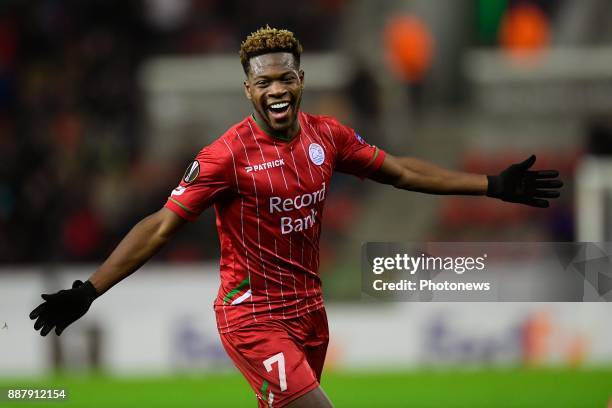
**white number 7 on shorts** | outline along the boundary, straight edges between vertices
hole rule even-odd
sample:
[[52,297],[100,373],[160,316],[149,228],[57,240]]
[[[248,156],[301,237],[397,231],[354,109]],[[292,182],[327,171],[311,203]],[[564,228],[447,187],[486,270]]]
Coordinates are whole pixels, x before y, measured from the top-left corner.
[[263,361],[263,363],[268,373],[272,371],[272,366],[274,363],[278,363],[279,378],[280,386],[280,390],[284,392],[287,388],[287,385],[285,369],[285,364],[284,353],[280,352]]

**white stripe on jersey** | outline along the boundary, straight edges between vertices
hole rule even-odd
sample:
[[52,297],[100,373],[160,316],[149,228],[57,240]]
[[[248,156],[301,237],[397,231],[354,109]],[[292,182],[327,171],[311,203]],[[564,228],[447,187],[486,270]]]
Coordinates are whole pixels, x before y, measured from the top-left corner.
[[325,123],[327,127],[329,132],[330,138],[334,147],[337,150],[334,140],[333,134],[328,124],[326,123]]
[[[311,252],[310,253],[310,262],[309,262],[311,270],[309,270],[314,271],[318,269],[312,269],[313,267],[312,264],[313,256],[315,251],[313,248],[313,246],[311,242],[310,248]],[[318,242],[315,237],[315,232],[313,227],[312,229],[312,242]],[[311,281],[313,282],[313,292],[315,289],[314,282],[314,278],[311,277]]]
[[[315,166],[320,170],[322,181],[326,180],[325,179],[324,171],[323,170],[323,166]],[[304,132],[304,133],[308,138],[311,143],[315,143],[314,138],[314,137],[312,138],[305,133],[307,132]],[[303,128],[304,130],[306,129],[304,128]],[[321,143],[323,142],[321,141],[320,141]]]
[[[289,149],[291,154],[298,183],[298,185],[301,189],[301,187],[299,168],[296,163],[294,155],[292,149]],[[293,278],[295,298],[296,302],[295,304],[296,310],[296,315],[299,316],[299,310],[297,305],[298,301],[297,291],[296,286],[296,281],[295,274],[292,274]],[[289,233],[289,260],[290,264],[293,264],[292,255],[292,237]],[[298,137],[300,136],[295,136]]]
[[[306,303],[307,313],[309,313],[309,303],[308,296],[309,298],[308,292],[306,275],[305,274],[304,285],[306,292]],[[305,240],[303,236],[302,235],[301,255],[301,262],[300,260],[301,265],[303,265],[304,259],[304,246]]]
[[[322,146],[323,145],[325,144],[322,137],[321,136],[314,127],[309,123],[311,122],[307,122],[311,130],[311,134],[315,135],[319,140]],[[335,145],[332,137],[332,143],[334,146],[335,149]]]
[[[269,311],[269,317],[272,318],[271,313],[271,304],[270,304],[266,272],[263,263],[261,248],[260,222],[259,209],[259,203],[256,183],[253,171],[251,174],[255,194],[256,206],[257,226],[259,255],[261,263],[262,270],[264,274],[264,279],[266,295],[268,303]],[[235,129],[235,131],[237,136],[243,146],[245,153],[246,160],[248,165],[251,166],[246,147],[239,134]],[[249,280],[250,284],[252,282]],[[246,246],[245,249],[246,252]]]
[[[234,171],[236,183],[237,192],[240,193],[237,175],[237,173],[234,155],[225,138],[222,139],[222,140],[231,154]],[[227,327],[229,326],[229,322],[226,313],[226,309],[225,311],[226,305],[223,301],[222,308],[224,314],[225,322],[225,326]],[[249,277],[249,281],[250,283],[250,279]]]
[[230,153],[231,154],[234,171],[236,183],[236,186],[238,194],[240,194],[239,184],[238,182],[237,171],[234,154],[233,152],[227,143],[228,142],[224,139],[222,139],[223,141]]
[[[295,301],[296,312],[296,314],[299,318],[299,312],[297,304],[298,303],[298,299],[296,286],[296,282],[295,273],[292,274],[293,277],[294,291],[296,303]],[[290,264],[293,264],[292,253],[292,238],[291,234],[287,234],[289,235],[289,260]]]
[[[262,160],[265,164],[266,160],[264,157],[263,151],[259,143],[253,130],[249,120],[247,120],[247,122],[251,131],[251,133],[259,149],[261,154]],[[268,168],[266,168],[267,175],[270,183],[271,190],[272,194],[274,191],[273,186]]]
[[237,298],[232,302],[231,301],[231,305],[237,305],[241,303],[250,297],[252,293],[252,291],[253,290],[249,289],[244,294]]
[[277,246],[276,237],[274,240],[275,255],[277,263],[277,269],[279,274],[280,284],[281,297],[283,302],[283,306],[282,310],[283,318],[285,317],[284,308],[285,301],[284,298],[283,290],[282,275],[279,264]]
[[[304,146],[303,141],[300,137],[300,145],[302,146],[308,167],[312,182],[314,183],[314,178],[312,174],[310,162],[309,157]],[[305,135],[305,132],[304,133]]]
[[[308,167],[312,181],[314,182],[314,178],[311,170],[311,166],[302,140],[300,140],[300,143],[304,152],[304,153],[307,158]],[[312,244],[311,247],[310,261],[309,262],[311,270],[312,270],[312,262],[313,254],[314,250],[312,248]],[[305,287],[307,287],[307,281],[309,277],[309,273],[305,273],[304,276],[305,283]],[[312,143],[312,139],[306,134],[305,129],[306,128],[303,128],[304,132],[304,134]],[[324,176],[322,168],[321,170],[321,174],[322,180],[324,180]],[[314,227],[313,229],[313,241],[314,239]],[[307,310],[308,308],[308,302],[307,304]],[[321,166],[316,166],[319,167]]]
[[[249,280],[249,287],[251,287],[252,283],[250,271],[250,266],[247,248],[246,249],[244,230],[244,197],[241,196],[241,210],[240,215],[241,223],[241,227],[242,245],[245,250],[245,254],[247,269]],[[255,310],[255,305],[252,301],[252,316],[255,321],[257,321]],[[234,169],[236,173],[236,167],[234,161]],[[232,158],[234,157],[232,152]],[[237,135],[239,134],[235,131]],[[236,177],[237,179],[237,172]]]
[[[281,172],[286,188],[287,191],[289,191],[288,186],[284,173],[283,166],[280,166]],[[277,153],[279,159],[282,160],[280,153],[277,146],[276,141],[273,141],[273,143]]]
[[298,186],[301,187],[301,185],[299,173],[297,165],[293,154],[293,150],[291,149],[290,148],[291,157],[292,155],[292,160],[294,164],[294,170],[295,168],[298,184]]

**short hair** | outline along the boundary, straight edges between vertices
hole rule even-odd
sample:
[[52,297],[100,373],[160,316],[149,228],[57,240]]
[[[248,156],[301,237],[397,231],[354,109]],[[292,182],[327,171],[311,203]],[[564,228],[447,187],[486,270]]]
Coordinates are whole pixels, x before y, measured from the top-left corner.
[[302,46],[291,30],[272,28],[267,25],[262,27],[248,36],[241,44],[239,53],[244,72],[248,75],[249,69],[249,62],[251,58],[265,54],[277,52],[287,52],[292,54],[299,68],[300,60],[300,56],[303,50]]

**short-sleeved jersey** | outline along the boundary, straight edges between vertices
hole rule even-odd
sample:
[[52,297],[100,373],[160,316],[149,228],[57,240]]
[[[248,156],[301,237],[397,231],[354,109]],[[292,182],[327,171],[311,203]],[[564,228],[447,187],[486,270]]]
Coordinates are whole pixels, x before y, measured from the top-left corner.
[[329,190],[330,180],[334,169],[364,178],[379,168],[384,160],[385,153],[364,141],[355,131],[326,116],[315,116],[299,112],[300,131],[292,140],[284,141],[270,136],[261,130],[252,116],[247,117],[209,145],[203,148],[189,167],[179,185],[170,195],[165,206],[187,220],[194,220],[207,207],[214,205],[221,248],[220,272],[221,284],[214,305],[219,332],[228,332],[252,321],[293,318],[323,307],[319,270],[319,242],[324,203]]

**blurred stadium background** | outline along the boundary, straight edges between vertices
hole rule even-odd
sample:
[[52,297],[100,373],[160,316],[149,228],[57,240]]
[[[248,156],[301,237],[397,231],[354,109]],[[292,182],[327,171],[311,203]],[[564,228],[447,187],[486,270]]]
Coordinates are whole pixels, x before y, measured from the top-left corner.
[[98,300],[88,315],[60,337],[39,338],[27,316],[43,293],[57,290],[89,275],[137,220],[161,207],[195,153],[251,111],[241,89],[243,76],[237,54],[241,39],[264,24],[292,29],[305,46],[306,91],[303,110],[334,115],[356,128],[366,140],[395,154],[414,155],[454,168],[491,174],[533,152],[538,155],[537,167],[558,168],[566,184],[562,196],[547,212],[476,198],[438,197],[402,192],[337,175],[327,202],[321,260],[332,338],[323,385],[339,407],[530,406],[604,407],[612,394],[612,309],[607,303],[389,304],[360,302],[359,252],[363,241],[612,241],[612,3],[606,0],[434,0],[324,0],[302,1],[187,0],[95,1],[48,0],[32,1],[5,0],[0,3],[0,353],[0,387],[36,385],[67,388],[71,398],[61,406],[174,407],[254,406],[255,397],[230,363],[218,341],[211,306],[217,287],[218,245],[212,210],[186,229],[147,266]]

